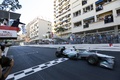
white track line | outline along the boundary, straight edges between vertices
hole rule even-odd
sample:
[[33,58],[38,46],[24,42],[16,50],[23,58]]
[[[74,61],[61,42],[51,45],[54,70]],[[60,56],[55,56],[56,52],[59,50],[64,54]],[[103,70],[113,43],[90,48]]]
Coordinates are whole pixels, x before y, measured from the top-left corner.
[[39,65],[33,67],[23,70],[20,71],[9,75],[6,80],[18,80],[19,79],[27,76],[33,74],[37,72],[45,69],[58,64],[67,60],[69,59],[67,58],[60,58],[53,60]]

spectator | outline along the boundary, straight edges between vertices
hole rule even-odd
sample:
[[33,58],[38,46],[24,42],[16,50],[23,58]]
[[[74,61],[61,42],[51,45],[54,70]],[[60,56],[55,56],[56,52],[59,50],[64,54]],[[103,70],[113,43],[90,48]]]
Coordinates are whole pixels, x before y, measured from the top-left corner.
[[8,19],[6,18],[5,20],[4,18],[3,25],[7,26],[8,24]]
[[[13,59],[8,59],[10,58],[4,57],[2,55],[2,51],[3,51],[5,50],[1,50],[1,45],[0,47],[0,80],[5,80],[9,74],[12,69],[13,65],[14,65],[14,63]],[[4,71],[4,75],[2,69],[5,65],[6,66],[7,65],[10,65],[6,67],[8,67],[8,69]],[[10,64],[8,64],[8,63],[9,63]]]
[[21,24],[26,25],[24,23],[20,22],[20,19],[16,19],[18,20],[15,20],[11,26],[14,27],[18,27],[20,23]]
[[104,23],[108,23],[108,16],[105,16],[104,21]]

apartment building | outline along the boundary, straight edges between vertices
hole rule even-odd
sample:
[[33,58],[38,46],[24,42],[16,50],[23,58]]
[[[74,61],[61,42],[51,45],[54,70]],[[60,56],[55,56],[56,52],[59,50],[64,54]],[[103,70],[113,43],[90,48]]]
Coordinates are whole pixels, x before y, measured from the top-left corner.
[[[72,33],[78,35],[86,35],[98,33],[103,34],[101,33],[113,34],[118,35],[120,32],[120,0],[56,0],[54,2],[55,6],[54,10],[55,10],[54,14],[55,18],[54,25],[55,23],[55,27],[60,27],[58,26],[66,27],[66,25],[64,25],[64,21],[60,19],[64,19],[64,18],[67,14],[71,15],[67,18],[70,19],[68,23],[67,20],[65,24],[69,24],[69,22],[70,24],[71,25],[67,26],[71,28],[69,29],[62,34],[64,34],[69,33],[67,34],[71,33],[70,34]],[[64,9],[60,9],[64,6],[63,2],[64,4],[66,1],[70,1],[66,5],[70,5],[69,9],[68,10],[70,11],[64,14],[59,13]]]
[[34,20],[27,24],[26,28],[27,34],[27,38],[29,38],[30,42],[37,43],[39,43],[39,41],[45,38],[45,34],[46,35],[52,31],[52,25],[50,24],[53,24],[49,21],[43,19],[37,18],[34,19]]
[[58,27],[63,27],[67,29],[67,31],[65,31],[63,35],[66,36],[71,33],[71,26],[72,28],[71,23],[71,10],[70,5],[71,7],[70,2],[70,0],[54,0],[54,24],[55,28]]

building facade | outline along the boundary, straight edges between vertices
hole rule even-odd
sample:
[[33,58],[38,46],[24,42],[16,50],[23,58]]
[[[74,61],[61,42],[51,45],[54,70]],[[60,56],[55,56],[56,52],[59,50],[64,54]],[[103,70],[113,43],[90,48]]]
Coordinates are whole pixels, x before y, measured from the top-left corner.
[[[63,32],[63,37],[66,33],[67,35],[72,33],[77,35],[80,36],[96,34],[96,33],[103,34],[105,33],[110,34],[118,35],[120,32],[120,0],[55,0],[54,3],[54,18],[55,16],[54,22],[54,26],[57,27],[61,26],[64,27],[69,27],[69,29],[67,31]],[[63,11],[65,6],[67,7],[66,12],[65,14]],[[68,4],[69,6],[68,8],[67,6]]]
[[71,26],[72,28],[71,23],[71,10],[70,6],[71,8],[70,0],[54,0],[54,25],[55,29],[57,27],[63,27],[67,29],[69,29],[62,34],[65,36],[66,36],[70,34],[71,32]]
[[39,41],[47,37],[48,36],[44,36],[46,35],[52,31],[52,25],[50,24],[53,24],[49,21],[43,20],[45,19],[35,18],[34,20],[27,24],[26,29],[27,33],[27,37],[28,37],[30,41],[28,42],[39,43]]

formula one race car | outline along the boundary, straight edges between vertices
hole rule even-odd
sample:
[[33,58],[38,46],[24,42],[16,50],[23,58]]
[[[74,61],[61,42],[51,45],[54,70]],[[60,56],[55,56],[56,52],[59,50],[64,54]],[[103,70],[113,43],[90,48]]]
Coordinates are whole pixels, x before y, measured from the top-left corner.
[[80,59],[84,59],[87,60],[88,63],[92,65],[100,65],[101,67],[110,68],[108,69],[113,69],[114,63],[114,61],[115,57],[106,55],[105,54],[101,54],[96,52],[90,52],[89,50],[85,50],[81,51],[78,50],[74,47],[65,49],[67,48],[64,47],[61,47],[57,48],[56,54],[55,52],[56,57],[67,57],[71,59],[78,59],[76,60]]

